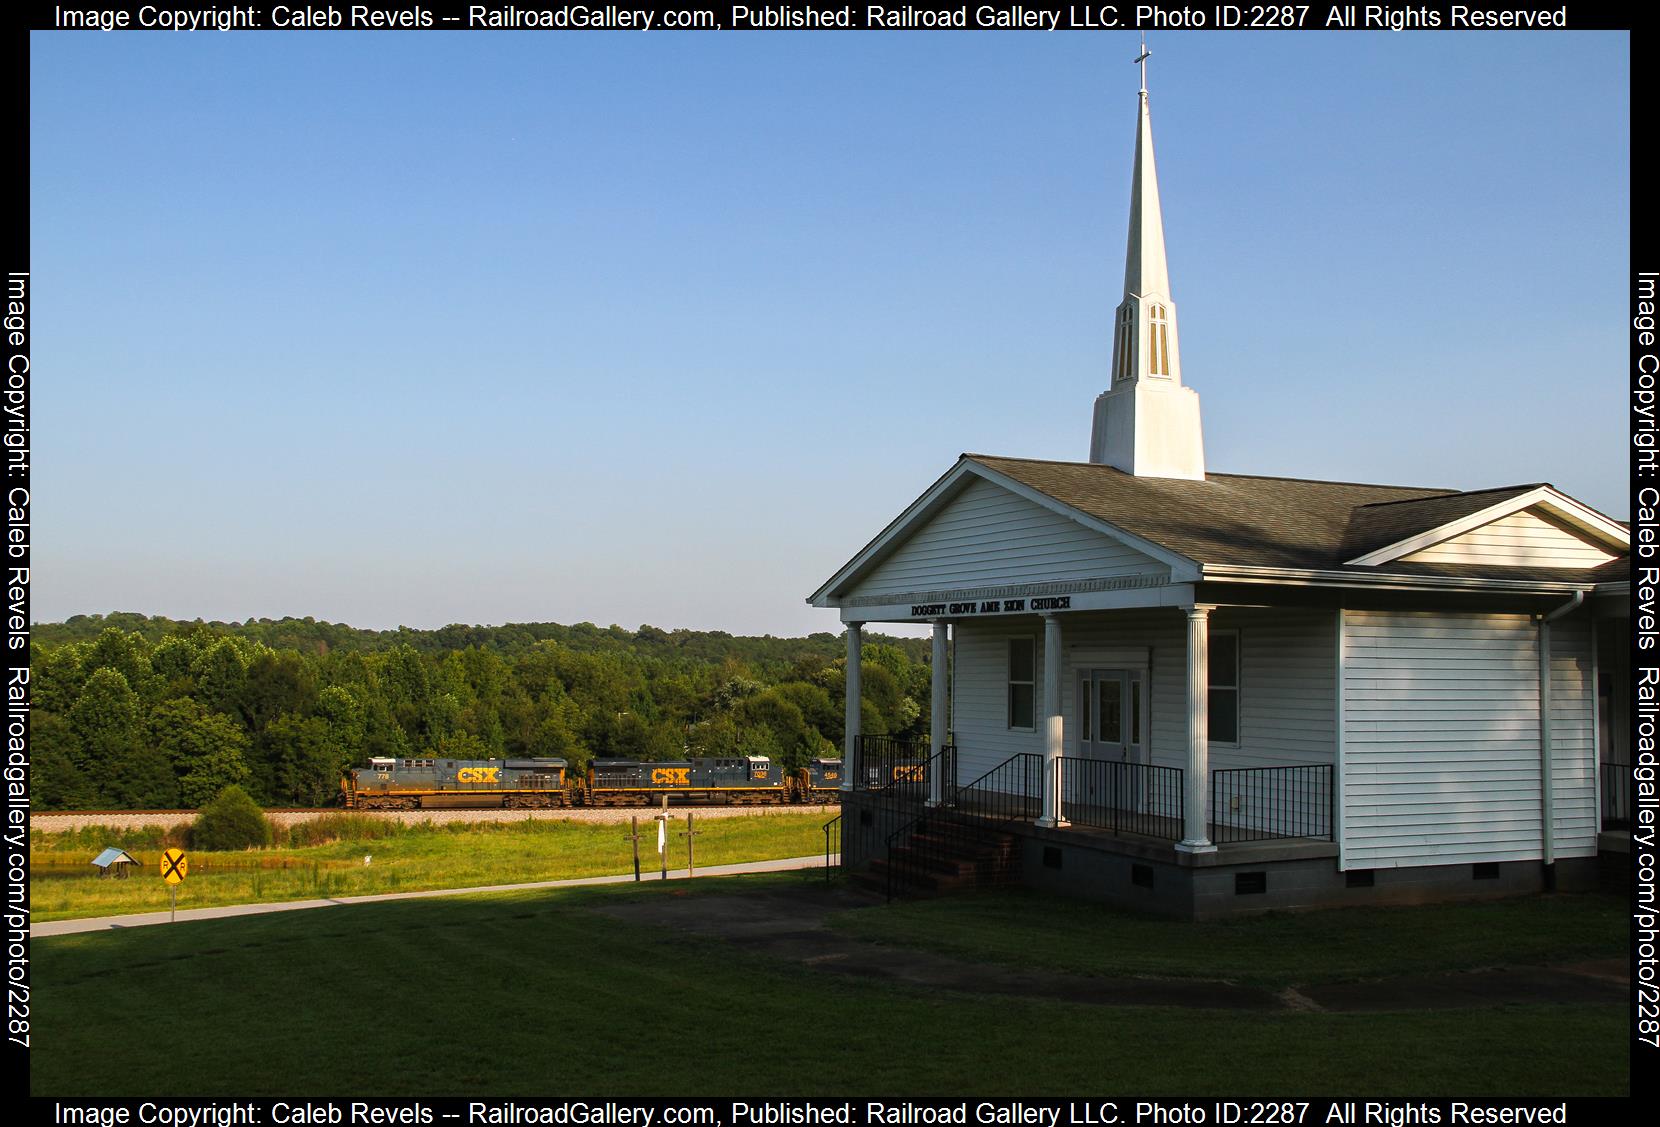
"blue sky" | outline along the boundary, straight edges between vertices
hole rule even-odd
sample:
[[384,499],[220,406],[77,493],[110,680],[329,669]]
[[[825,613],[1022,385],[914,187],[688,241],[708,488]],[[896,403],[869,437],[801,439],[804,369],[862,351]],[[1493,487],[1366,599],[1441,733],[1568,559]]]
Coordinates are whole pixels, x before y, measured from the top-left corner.
[[[1120,297],[1137,84],[1133,33],[298,33],[186,35],[36,33],[31,56],[36,620],[124,609],[193,619],[303,615],[373,627],[558,620],[789,634],[840,627],[802,600],[965,451],[1085,460],[1093,398],[1108,382],[1111,314]],[[1545,480],[1616,517],[1627,517],[1624,398],[1629,220],[1629,36],[1615,33],[1152,33],[1149,86],[1185,381],[1200,393],[1210,470],[1466,488]]]

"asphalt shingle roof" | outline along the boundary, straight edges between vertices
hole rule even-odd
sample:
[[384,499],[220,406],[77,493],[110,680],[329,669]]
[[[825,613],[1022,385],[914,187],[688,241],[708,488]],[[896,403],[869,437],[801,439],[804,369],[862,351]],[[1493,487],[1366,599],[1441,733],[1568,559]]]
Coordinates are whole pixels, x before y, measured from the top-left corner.
[[[1136,477],[1110,466],[969,454],[963,456],[1082,512],[1203,564],[1321,569],[1340,568],[1350,559],[1479,511],[1539,487],[1531,484],[1476,491],[1406,487],[1211,473],[1202,481]],[[1617,561],[1588,573],[1584,570],[1389,563],[1384,570],[1432,576],[1604,581],[1623,577],[1627,561]]]

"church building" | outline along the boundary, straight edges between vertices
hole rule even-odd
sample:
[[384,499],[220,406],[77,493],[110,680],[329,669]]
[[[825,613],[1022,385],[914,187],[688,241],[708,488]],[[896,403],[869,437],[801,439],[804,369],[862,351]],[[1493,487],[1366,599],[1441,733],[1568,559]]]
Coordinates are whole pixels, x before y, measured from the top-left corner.
[[[1115,313],[1110,387],[1097,398],[1087,462],[965,454],[807,600],[839,611],[848,639],[842,860],[896,882],[941,885],[998,862],[1023,883],[1199,919],[1271,908],[1394,902],[1584,886],[1595,881],[1600,840],[1629,813],[1629,529],[1542,481],[1471,491],[1207,472],[1198,393],[1184,383],[1144,78],[1139,100],[1123,298]],[[933,631],[932,746],[907,747],[861,731],[859,658],[865,623],[931,623]]]

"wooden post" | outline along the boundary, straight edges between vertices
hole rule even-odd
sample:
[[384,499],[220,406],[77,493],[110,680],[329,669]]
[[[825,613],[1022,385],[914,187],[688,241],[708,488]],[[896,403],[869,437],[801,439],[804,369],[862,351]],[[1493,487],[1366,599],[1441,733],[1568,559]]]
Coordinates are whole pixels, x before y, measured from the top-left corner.
[[662,812],[658,817],[660,825],[659,847],[661,867],[660,879],[667,881],[667,873],[666,827],[668,818],[668,796],[665,792],[662,796]]
[[638,826],[638,815],[631,815],[631,834],[627,836],[632,844],[634,878],[637,883],[641,880],[641,873],[640,854],[638,846],[639,839]]
[[688,855],[688,877],[695,876],[694,845],[694,839],[701,831],[694,830],[694,815],[693,811],[688,811],[687,818],[687,829],[679,832],[687,839]]

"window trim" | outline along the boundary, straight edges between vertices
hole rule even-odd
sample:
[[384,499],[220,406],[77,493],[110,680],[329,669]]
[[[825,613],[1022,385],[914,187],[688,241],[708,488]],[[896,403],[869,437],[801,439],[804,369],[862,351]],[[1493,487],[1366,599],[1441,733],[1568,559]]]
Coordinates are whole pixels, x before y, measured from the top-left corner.
[[[1035,732],[1037,715],[1036,700],[1037,645],[1035,635],[1010,635],[1005,640],[1005,681],[1006,731]],[[1026,685],[1031,691],[1031,723],[1028,727],[1015,724],[1013,690],[1016,685]],[[1031,681],[1016,681],[1013,677],[1013,646],[1019,642],[1023,642],[1031,647]]]
[[1217,687],[1209,676],[1209,651],[1207,656],[1207,743],[1213,746],[1236,748],[1243,746],[1242,672],[1243,668],[1243,645],[1242,630],[1235,628],[1209,631],[1207,642],[1208,652],[1218,636],[1228,636],[1234,638],[1233,684],[1221,686],[1224,690],[1232,692],[1234,700],[1234,722],[1235,740],[1217,740],[1210,735],[1210,710],[1214,709],[1216,700],[1215,691]]

